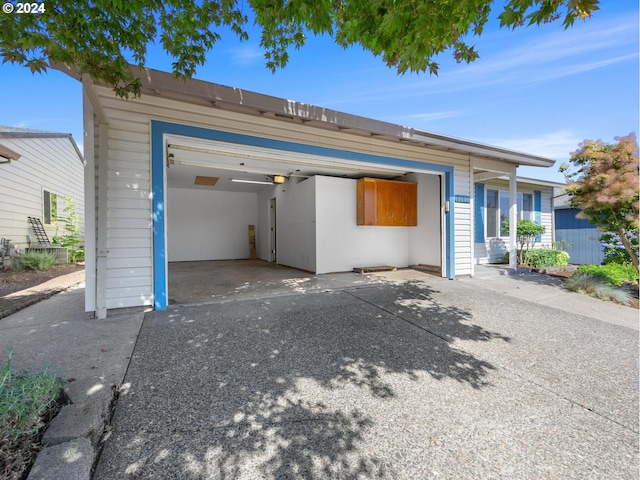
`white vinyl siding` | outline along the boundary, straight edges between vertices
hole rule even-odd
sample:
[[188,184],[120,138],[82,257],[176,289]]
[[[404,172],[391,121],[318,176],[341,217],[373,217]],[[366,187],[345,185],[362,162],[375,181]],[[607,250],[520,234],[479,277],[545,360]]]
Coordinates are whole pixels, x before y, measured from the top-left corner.
[[83,179],[84,167],[69,137],[14,137],[0,138],[0,144],[20,154],[20,158],[9,163],[0,164],[0,237],[9,239],[22,252],[28,245],[27,236],[34,238],[27,217],[37,217],[42,221],[50,239],[55,235],[56,225],[45,224],[44,211],[44,191],[58,195],[58,207],[62,208],[60,196],[74,198],[74,207],[80,221],[80,227],[83,232],[84,204]]
[[[280,140],[448,166],[453,166],[455,188],[453,194],[471,196],[470,161],[468,156],[439,150],[433,150],[405,143],[395,143],[370,137],[353,135],[339,131],[314,127],[296,122],[280,121],[271,116],[259,116],[185,103],[148,95],[134,100],[124,101],[117,98],[109,88],[95,87],[109,124],[108,181],[108,230],[109,257],[107,271],[107,308],[114,308],[153,304],[152,249],[152,229],[150,121],[157,120]],[[469,204],[455,204],[454,208],[455,238],[455,275],[471,274],[471,213]],[[122,278],[125,270],[136,286],[126,287],[119,283],[116,287],[113,278]],[[136,248],[125,247],[120,241],[133,237],[137,239]]]

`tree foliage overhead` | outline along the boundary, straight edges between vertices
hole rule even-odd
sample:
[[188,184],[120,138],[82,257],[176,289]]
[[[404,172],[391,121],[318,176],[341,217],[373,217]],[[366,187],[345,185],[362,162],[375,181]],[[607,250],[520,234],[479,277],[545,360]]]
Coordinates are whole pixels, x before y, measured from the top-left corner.
[[[307,33],[331,35],[338,44],[344,47],[360,45],[382,59],[385,64],[401,73],[408,71],[438,73],[436,57],[449,49],[458,62],[471,62],[480,56],[468,39],[481,34],[494,5],[493,0],[259,0],[85,0],[46,0],[44,12],[28,14],[0,12],[0,51],[3,61],[23,65],[36,72],[45,70],[55,63],[78,66],[81,71],[114,87],[121,97],[139,93],[140,83],[129,71],[129,63],[145,67],[148,47],[158,42],[173,60],[173,74],[189,79],[205,61],[207,52],[221,39],[220,32],[230,30],[241,40],[247,40],[250,20],[259,28],[267,67],[273,70],[286,66],[290,49],[303,47]],[[599,0],[507,0],[498,16],[501,27],[511,28],[560,21],[567,29],[576,19],[589,17],[598,8]]]
[[638,268],[637,242],[639,227],[640,175],[640,165],[637,140],[634,133],[624,137],[616,137],[617,144],[605,144],[601,141],[585,140],[571,157],[570,161],[575,170],[571,172],[566,164],[561,167],[568,181],[566,191],[570,197],[570,206],[581,209],[581,217],[600,227],[603,231],[616,233],[636,268]]

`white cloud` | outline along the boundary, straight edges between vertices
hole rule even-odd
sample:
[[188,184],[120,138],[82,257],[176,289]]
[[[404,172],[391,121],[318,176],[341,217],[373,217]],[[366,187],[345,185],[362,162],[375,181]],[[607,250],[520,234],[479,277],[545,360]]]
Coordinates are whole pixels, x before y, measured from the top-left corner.
[[257,60],[263,61],[264,55],[263,51],[258,47],[254,45],[245,45],[247,44],[227,50],[232,58],[232,62],[236,65],[246,66],[250,66],[254,64]]
[[[494,47],[479,45],[481,56],[476,62],[453,69],[441,69],[439,81],[433,82],[423,78],[403,90],[403,95],[429,95],[468,90],[476,90],[480,87],[485,87],[509,84],[510,86],[527,85],[578,74],[587,71],[606,67],[638,58],[637,41],[637,18],[614,18],[599,24],[589,24],[551,33],[541,33],[533,38],[519,43],[514,47],[505,46],[496,40],[499,35],[502,39],[506,33],[502,30],[491,35]],[[512,31],[509,35],[517,35]]]
[[584,140],[584,138],[580,138],[576,133],[570,130],[558,130],[560,131],[550,132],[530,137],[512,138],[491,138],[479,139],[483,143],[498,146],[517,151],[524,152],[545,157],[556,160],[567,161],[571,155],[572,152],[578,149],[578,144]]
[[450,111],[445,111],[425,113],[421,113],[406,115],[401,118],[404,120],[410,121],[419,120],[429,122],[429,121],[440,120],[448,118],[453,118],[463,116],[467,114],[463,111],[455,110]]

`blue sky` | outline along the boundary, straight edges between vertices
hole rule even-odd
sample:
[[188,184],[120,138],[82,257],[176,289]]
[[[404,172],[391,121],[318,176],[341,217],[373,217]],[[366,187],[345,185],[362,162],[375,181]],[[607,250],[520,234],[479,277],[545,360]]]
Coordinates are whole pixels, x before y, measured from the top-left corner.
[[[257,34],[251,35],[249,42],[240,42],[228,34],[212,51],[205,66],[198,70],[196,78],[443,134],[539,155],[565,162],[584,139],[596,139],[612,143],[615,137],[639,131],[639,73],[638,2],[634,0],[601,1],[601,10],[585,22],[579,21],[567,31],[559,23],[511,30],[497,28],[497,21],[488,26],[482,36],[470,39],[479,51],[481,58],[471,64],[456,64],[448,52],[439,57],[440,71],[438,77],[425,74],[407,74],[400,76],[384,66],[381,60],[357,47],[345,50],[333,44],[331,38],[310,36],[304,49],[291,52],[289,66],[273,74],[265,68]],[[0,125],[6,125],[71,133],[82,148],[82,111],[80,83],[57,71],[33,75],[26,68],[0,64],[0,88],[3,93],[0,109]],[[565,178],[555,168],[521,168],[518,175],[562,182]],[[170,70],[172,61],[154,48],[147,64],[151,68]]]

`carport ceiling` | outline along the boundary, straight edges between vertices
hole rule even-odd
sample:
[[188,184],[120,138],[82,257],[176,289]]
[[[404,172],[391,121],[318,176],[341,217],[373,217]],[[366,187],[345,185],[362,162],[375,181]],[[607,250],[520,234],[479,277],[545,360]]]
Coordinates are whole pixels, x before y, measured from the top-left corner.
[[[233,182],[232,180],[271,181],[274,175],[281,175],[294,180],[319,175],[348,178],[358,178],[369,176],[380,178],[397,178],[411,172],[392,167],[358,163],[344,159],[339,159],[258,147],[197,139],[172,135],[166,135],[165,142],[168,168],[167,173],[167,187],[204,189],[222,191],[257,192],[269,185]],[[203,186],[195,185],[196,176],[218,178],[214,186]]]

